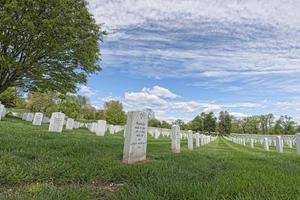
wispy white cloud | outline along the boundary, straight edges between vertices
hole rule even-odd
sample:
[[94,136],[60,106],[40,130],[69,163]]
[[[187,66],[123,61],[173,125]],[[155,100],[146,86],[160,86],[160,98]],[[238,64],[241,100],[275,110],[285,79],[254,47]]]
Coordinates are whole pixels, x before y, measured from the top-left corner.
[[96,94],[95,91],[91,90],[93,89],[89,87],[84,85],[80,85],[82,86],[79,86],[79,90],[78,93],[88,97],[90,97]]

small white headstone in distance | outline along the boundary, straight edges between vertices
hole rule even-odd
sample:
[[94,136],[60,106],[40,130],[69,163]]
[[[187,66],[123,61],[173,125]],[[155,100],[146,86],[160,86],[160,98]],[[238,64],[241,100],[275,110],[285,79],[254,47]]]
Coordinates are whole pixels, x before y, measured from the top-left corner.
[[300,157],[300,133],[297,133],[296,136],[296,143],[297,155],[299,155]]
[[98,120],[97,125],[96,135],[99,136],[104,136],[105,135],[106,127],[106,121],[104,120]]
[[189,150],[193,150],[193,133],[190,129],[188,132],[188,148]]
[[172,152],[175,153],[180,153],[180,140],[181,136],[180,131],[180,127],[177,125],[173,125],[172,128]]
[[195,134],[196,146],[196,147],[200,147],[200,135],[201,134],[197,133]]
[[38,112],[34,114],[33,122],[33,126],[34,125],[40,126],[42,123],[43,117],[43,113]]
[[70,118],[68,118],[66,124],[66,129],[71,130],[73,129],[74,123],[74,119]]
[[276,139],[276,148],[277,152],[282,153],[283,153],[283,143],[281,137],[282,136],[277,136]]
[[56,112],[52,113],[49,126],[49,132],[62,132],[64,123],[65,114],[60,112]]
[[269,151],[269,147],[268,138],[264,138],[263,142],[264,146],[264,150],[267,151]]
[[126,130],[123,154],[123,162],[129,164],[131,164],[140,161],[146,160],[147,137],[148,127],[148,115],[146,112],[134,111],[132,112],[128,112],[127,117]]
[[250,144],[251,148],[254,148],[254,139],[251,138],[250,140]]

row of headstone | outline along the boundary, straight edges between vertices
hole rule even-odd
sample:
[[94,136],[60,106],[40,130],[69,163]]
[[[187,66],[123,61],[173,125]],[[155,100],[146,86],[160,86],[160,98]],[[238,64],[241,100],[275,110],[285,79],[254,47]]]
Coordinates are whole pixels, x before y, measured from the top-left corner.
[[[125,137],[123,153],[123,162],[129,164],[137,162],[146,160],[147,142],[147,134],[154,135],[160,130],[152,127],[148,130],[148,115],[146,112],[138,111],[131,111],[133,112],[128,112],[127,117],[127,122],[125,128]],[[165,135],[171,135],[171,149],[173,153],[180,153],[182,135],[180,131],[180,127],[177,125],[173,125],[170,131],[167,129],[163,130]],[[218,137],[207,136],[199,133],[193,134],[193,131],[188,131],[187,137],[188,139],[188,149],[193,151],[194,138],[196,141],[196,147],[200,147],[201,145],[205,145],[215,140]]]
[[231,141],[245,146],[247,142],[248,143],[249,143],[251,148],[254,148],[256,143],[260,143],[263,147],[265,151],[269,151],[271,145],[272,146],[273,145],[278,153],[282,153],[284,152],[284,148],[285,144],[288,148],[292,149],[294,145],[296,146],[297,154],[298,155],[300,155],[300,133],[297,133],[296,136],[276,136],[256,135],[254,135],[256,136],[244,134],[246,135],[236,135],[227,137],[223,137],[226,139]]

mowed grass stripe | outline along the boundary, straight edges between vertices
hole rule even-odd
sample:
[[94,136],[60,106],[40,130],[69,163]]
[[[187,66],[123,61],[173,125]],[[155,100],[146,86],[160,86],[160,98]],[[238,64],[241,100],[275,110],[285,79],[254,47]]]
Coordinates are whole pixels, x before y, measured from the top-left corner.
[[275,152],[264,152],[260,146],[254,149],[229,142],[221,138],[203,147],[188,151],[186,141],[181,142],[182,152],[178,154],[171,154],[171,139],[163,138],[157,140],[149,136],[148,141],[147,161],[132,165],[121,164],[123,147],[123,134],[110,135],[100,138],[83,129],[62,132],[62,134],[48,133],[47,126],[36,127],[16,119],[8,118],[0,122],[0,199],[300,199],[300,160],[292,151],[281,155]]

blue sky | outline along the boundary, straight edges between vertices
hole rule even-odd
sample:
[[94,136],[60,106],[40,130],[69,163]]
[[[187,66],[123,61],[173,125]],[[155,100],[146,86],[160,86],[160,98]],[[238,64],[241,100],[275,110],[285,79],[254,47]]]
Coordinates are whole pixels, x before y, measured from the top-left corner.
[[101,45],[102,60],[100,64],[103,69],[101,73],[91,76],[87,86],[81,86],[79,93],[89,96],[93,105],[102,108],[104,100],[115,99],[122,101],[126,110],[137,110],[147,108],[152,108],[159,119],[172,120],[179,118],[188,121],[202,111],[217,113],[221,110],[226,110],[238,117],[261,114],[273,113],[277,116],[285,114],[293,116],[295,120],[300,121],[300,1],[290,0],[282,1],[276,0],[136,0],[89,0],[89,9],[98,23],[104,23],[103,27],[109,34]]

